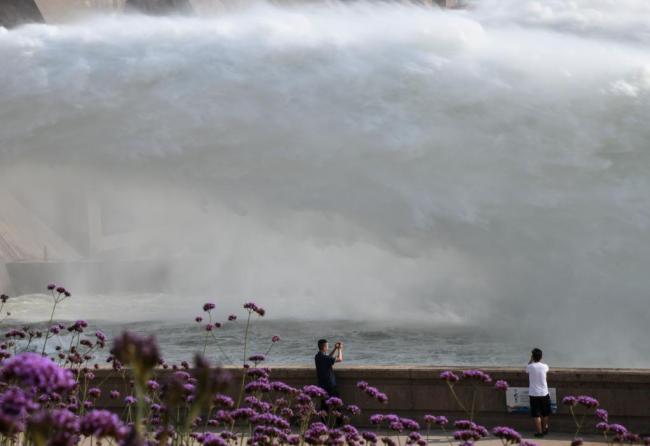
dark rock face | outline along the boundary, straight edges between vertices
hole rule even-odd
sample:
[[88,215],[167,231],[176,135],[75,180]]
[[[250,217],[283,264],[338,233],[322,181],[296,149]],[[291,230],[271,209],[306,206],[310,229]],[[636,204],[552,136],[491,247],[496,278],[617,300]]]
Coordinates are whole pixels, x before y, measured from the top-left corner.
[[189,0],[126,0],[126,7],[127,11],[135,11],[147,14],[156,15],[179,13],[184,14],[192,13],[193,9]]
[[44,21],[43,17],[39,9],[34,0],[0,0],[0,26],[10,28],[27,23],[43,23]]

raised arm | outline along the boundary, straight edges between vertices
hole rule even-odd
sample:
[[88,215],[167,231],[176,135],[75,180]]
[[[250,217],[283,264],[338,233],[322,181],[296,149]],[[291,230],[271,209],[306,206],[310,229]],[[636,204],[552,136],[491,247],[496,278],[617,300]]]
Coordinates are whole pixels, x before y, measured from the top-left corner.
[[342,362],[343,360],[343,344],[344,343],[340,342],[338,344],[338,353],[336,357],[336,362]]

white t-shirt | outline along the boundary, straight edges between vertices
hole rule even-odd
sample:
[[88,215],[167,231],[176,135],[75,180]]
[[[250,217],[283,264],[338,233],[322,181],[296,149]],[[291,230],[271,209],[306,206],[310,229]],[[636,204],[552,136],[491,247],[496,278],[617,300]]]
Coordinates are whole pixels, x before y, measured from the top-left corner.
[[526,370],[529,376],[529,396],[538,396],[542,397],[549,394],[546,376],[550,366],[541,362],[533,362],[527,365]]

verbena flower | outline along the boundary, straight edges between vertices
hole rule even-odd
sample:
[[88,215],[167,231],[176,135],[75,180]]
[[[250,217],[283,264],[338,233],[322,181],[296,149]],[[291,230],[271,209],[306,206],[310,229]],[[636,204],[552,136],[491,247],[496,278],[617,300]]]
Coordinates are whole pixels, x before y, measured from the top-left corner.
[[520,434],[512,428],[500,426],[498,426],[492,429],[492,434],[496,437],[507,443],[512,443],[516,444],[520,443],[522,439]]
[[599,406],[599,401],[594,398],[590,396],[582,395],[576,398],[578,404],[579,404],[587,408],[595,408]]
[[609,424],[608,427],[608,431],[618,435],[622,435],[629,431],[628,430],[625,426],[624,426],[620,424]]
[[462,378],[465,379],[477,380],[486,383],[491,383],[492,381],[490,375],[480,370],[476,369],[466,370],[462,372]]
[[271,340],[274,344],[275,343],[279,342],[281,339],[279,336],[275,335],[271,338]]
[[346,408],[346,409],[350,414],[354,415],[358,415],[361,413],[361,409],[356,405],[348,405]]
[[16,387],[10,387],[0,394],[0,433],[9,436],[14,433],[24,431],[26,419],[28,415],[39,407],[24,390]]
[[509,386],[506,380],[497,380],[495,383],[495,388],[498,390],[506,391],[507,390]]
[[38,412],[31,416],[28,422],[28,429],[31,435],[39,436],[42,438],[47,438],[47,446],[73,446],[78,445],[80,424],[78,416],[66,409],[49,409]]
[[327,396],[327,392],[323,389],[317,386],[313,385],[308,385],[303,387],[302,392],[307,395],[313,398],[322,398],[326,396]]
[[106,437],[119,440],[126,432],[125,426],[122,423],[117,415],[106,410],[93,410],[81,418],[80,423],[80,432],[87,436],[93,436],[97,438],[102,438]]
[[325,402],[325,404],[329,407],[341,407],[343,406],[343,402],[340,398],[336,397],[329,397]]
[[562,404],[566,406],[575,406],[577,403],[577,398],[574,396],[565,396],[562,400]]
[[213,303],[208,302],[203,305],[203,311],[205,312],[209,312],[213,309],[215,308],[215,304]]
[[228,321],[232,321],[231,322],[236,320],[237,318],[237,316],[233,314],[232,314],[228,316]]
[[414,420],[407,418],[402,418],[400,421],[406,430],[417,431],[421,428],[420,427],[418,423]]
[[469,429],[465,429],[463,430],[458,430],[453,433],[453,437],[455,440],[469,442],[477,441],[481,438],[479,434],[473,430]]
[[6,360],[3,364],[0,374],[0,380],[7,382],[13,382],[23,387],[33,387],[42,392],[50,393],[53,392],[66,392],[72,389],[76,386],[76,382],[71,371],[62,368],[48,358],[35,353],[23,353]]
[[595,414],[596,417],[600,420],[604,422],[607,422],[608,420],[608,411],[604,409],[596,409]]
[[111,353],[121,364],[131,364],[145,370],[149,370],[158,365],[161,359],[158,346],[153,336],[145,338],[131,332],[125,332],[115,340]]
[[458,376],[451,371],[443,371],[440,375],[441,379],[450,383],[454,383],[459,381],[460,379]]
[[216,434],[209,432],[203,435],[202,442],[204,446],[226,446],[229,444],[222,437]]
[[380,414],[373,414],[375,415],[371,415],[369,419],[370,423],[374,425],[378,425],[382,423],[384,420],[384,415]]

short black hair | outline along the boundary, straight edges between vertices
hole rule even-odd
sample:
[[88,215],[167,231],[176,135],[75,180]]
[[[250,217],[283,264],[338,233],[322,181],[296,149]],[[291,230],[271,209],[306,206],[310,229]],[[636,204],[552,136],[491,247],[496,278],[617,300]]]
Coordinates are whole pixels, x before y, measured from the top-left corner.
[[538,362],[541,361],[543,354],[542,350],[538,348],[534,348],[531,353],[532,353],[532,358],[534,362]]
[[328,343],[329,342],[325,339],[321,339],[319,340],[318,341],[318,349],[321,350],[323,349],[324,345]]

